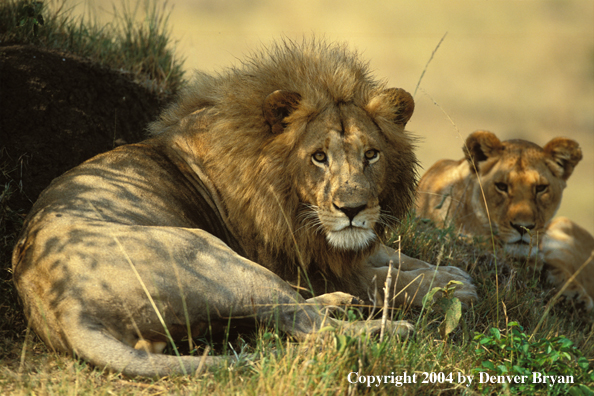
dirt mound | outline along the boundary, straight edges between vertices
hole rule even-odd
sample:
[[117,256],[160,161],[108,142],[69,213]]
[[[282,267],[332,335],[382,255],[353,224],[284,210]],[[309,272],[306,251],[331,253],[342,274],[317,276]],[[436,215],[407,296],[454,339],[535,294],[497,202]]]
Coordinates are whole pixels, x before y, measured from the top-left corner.
[[10,183],[16,191],[8,200],[8,206],[14,211],[27,212],[42,190],[56,177],[92,156],[111,149],[120,144],[135,142],[144,139],[146,124],[156,118],[166,99],[150,92],[130,80],[125,74],[95,65],[85,60],[67,54],[45,50],[32,46],[0,46],[0,165],[3,172],[0,176],[0,187]]
[[131,81],[126,74],[104,68],[68,54],[41,49],[33,46],[2,45],[0,49],[0,318],[0,361],[4,351],[11,350],[4,345],[12,345],[11,339],[18,338],[27,327],[12,284],[11,261],[12,248],[25,216],[40,193],[56,177],[93,156],[125,143],[131,143],[144,139],[146,124],[155,119],[167,100]]

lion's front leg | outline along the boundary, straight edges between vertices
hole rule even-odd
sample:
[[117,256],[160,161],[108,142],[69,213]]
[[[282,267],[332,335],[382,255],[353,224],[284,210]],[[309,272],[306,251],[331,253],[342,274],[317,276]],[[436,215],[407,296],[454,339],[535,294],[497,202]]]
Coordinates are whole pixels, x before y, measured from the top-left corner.
[[397,304],[411,303],[417,306],[421,306],[423,297],[434,287],[445,287],[450,280],[461,281],[464,285],[457,285],[454,295],[460,299],[465,305],[477,299],[476,289],[471,278],[465,271],[453,266],[443,266],[437,267],[421,260],[415,259],[398,252],[388,246],[382,245],[375,254],[369,257],[367,263],[368,267],[364,277],[369,295],[376,299],[376,303],[383,302],[383,288],[387,277],[390,260],[392,264],[392,290],[394,290],[392,297]]
[[[399,305],[408,304],[412,304],[416,306],[422,306],[423,297],[434,287],[444,287],[452,280],[462,282],[462,285],[456,285],[454,296],[460,299],[462,303],[468,305],[473,301],[477,300],[476,289],[469,275],[461,269],[452,266],[440,267],[431,266],[427,268],[420,268],[412,270],[403,270],[393,266],[391,274],[392,278],[391,285],[391,292],[390,301]],[[384,302],[384,294],[383,290],[389,270],[388,266],[382,267],[369,267],[366,273],[365,279],[367,283],[369,295],[375,299],[376,304]]]
[[434,266],[421,260],[412,258],[393,249],[385,245],[381,245],[377,251],[373,255],[368,258],[368,263],[373,267],[387,267],[392,260],[394,268],[399,268],[404,271],[434,268]]

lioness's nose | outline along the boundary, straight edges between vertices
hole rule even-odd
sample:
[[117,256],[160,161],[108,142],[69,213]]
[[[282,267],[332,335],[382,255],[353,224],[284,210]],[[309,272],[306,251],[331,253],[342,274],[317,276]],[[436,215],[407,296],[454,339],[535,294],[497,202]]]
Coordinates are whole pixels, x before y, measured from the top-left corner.
[[336,209],[342,211],[349,219],[352,222],[356,215],[366,208],[366,204],[354,207],[350,207],[344,206],[346,207],[340,207],[335,204],[333,204]]

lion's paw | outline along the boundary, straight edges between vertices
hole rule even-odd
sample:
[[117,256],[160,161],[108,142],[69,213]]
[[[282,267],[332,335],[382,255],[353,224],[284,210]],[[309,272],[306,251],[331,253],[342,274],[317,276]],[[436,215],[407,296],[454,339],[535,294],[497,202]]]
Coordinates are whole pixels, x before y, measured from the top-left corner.
[[466,284],[469,283],[473,283],[473,281],[469,274],[465,271],[457,267],[453,266],[444,266],[438,268],[438,272],[446,273],[452,278],[449,280],[456,280],[462,282]]
[[473,283],[469,285],[464,285],[462,289],[457,288],[454,293],[454,297],[456,297],[465,305],[469,305],[473,302],[478,301],[478,296],[476,292],[476,288]]
[[[476,288],[472,279],[468,273],[454,266],[445,266],[431,269],[424,269],[412,271],[414,273],[423,274],[425,287],[429,287],[433,288],[437,287],[441,288],[445,288],[450,281],[457,281],[462,283],[461,285],[457,284],[453,295],[458,298],[463,304],[468,305],[472,302],[478,299]],[[429,292],[428,288],[425,292]]]
[[462,283],[462,285],[455,285],[456,287],[454,294],[463,304],[467,305],[474,301],[478,300],[478,296],[476,292],[476,288],[472,279],[468,273],[458,267],[452,266],[446,266],[444,267],[439,267],[434,283],[434,287],[444,287],[451,281],[457,281]]
[[320,295],[306,300],[306,303],[324,306],[345,306],[352,305],[361,304],[361,301],[356,297],[350,294],[341,292],[334,292]]
[[[368,320],[364,321],[346,322],[340,327],[344,327],[346,331],[354,336],[364,335],[380,335],[382,326],[382,320]],[[388,336],[395,336],[401,338],[406,338],[414,333],[414,327],[410,322],[403,320],[398,321],[386,321],[384,329],[384,334]]]

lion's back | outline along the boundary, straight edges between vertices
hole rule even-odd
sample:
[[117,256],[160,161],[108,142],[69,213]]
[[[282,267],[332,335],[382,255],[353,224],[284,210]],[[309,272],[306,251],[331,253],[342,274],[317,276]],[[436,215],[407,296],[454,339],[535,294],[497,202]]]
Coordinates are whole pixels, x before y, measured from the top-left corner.
[[422,177],[418,185],[416,194],[417,202],[417,214],[422,217],[430,219],[441,224],[445,222],[447,218],[453,214],[449,212],[451,208],[452,202],[458,202],[457,198],[452,201],[452,196],[457,194],[465,180],[468,172],[463,160],[458,160],[442,159],[433,164]]
[[47,251],[48,246],[71,243],[75,232],[90,245],[99,242],[99,235],[89,230],[102,224],[115,224],[127,226],[178,227],[203,229],[232,246],[236,244],[211,199],[210,193],[198,177],[188,177],[189,173],[177,164],[151,139],[137,144],[124,146],[97,156],[74,168],[56,179],[43,191],[26,219],[13,256],[13,268],[16,281],[25,268],[21,268],[25,262],[28,269],[38,261],[26,256],[34,252]]
[[54,211],[62,216],[75,216],[77,220],[101,221],[132,225],[188,227],[205,229],[213,234],[217,232],[208,228],[215,223],[210,219],[213,208],[208,202],[209,193],[198,177],[191,177],[158,146],[149,140],[137,144],[122,146],[109,152],[96,156],[54,180],[47,189],[43,191],[30,213],[30,217],[35,217],[36,213],[43,212],[45,217]]

